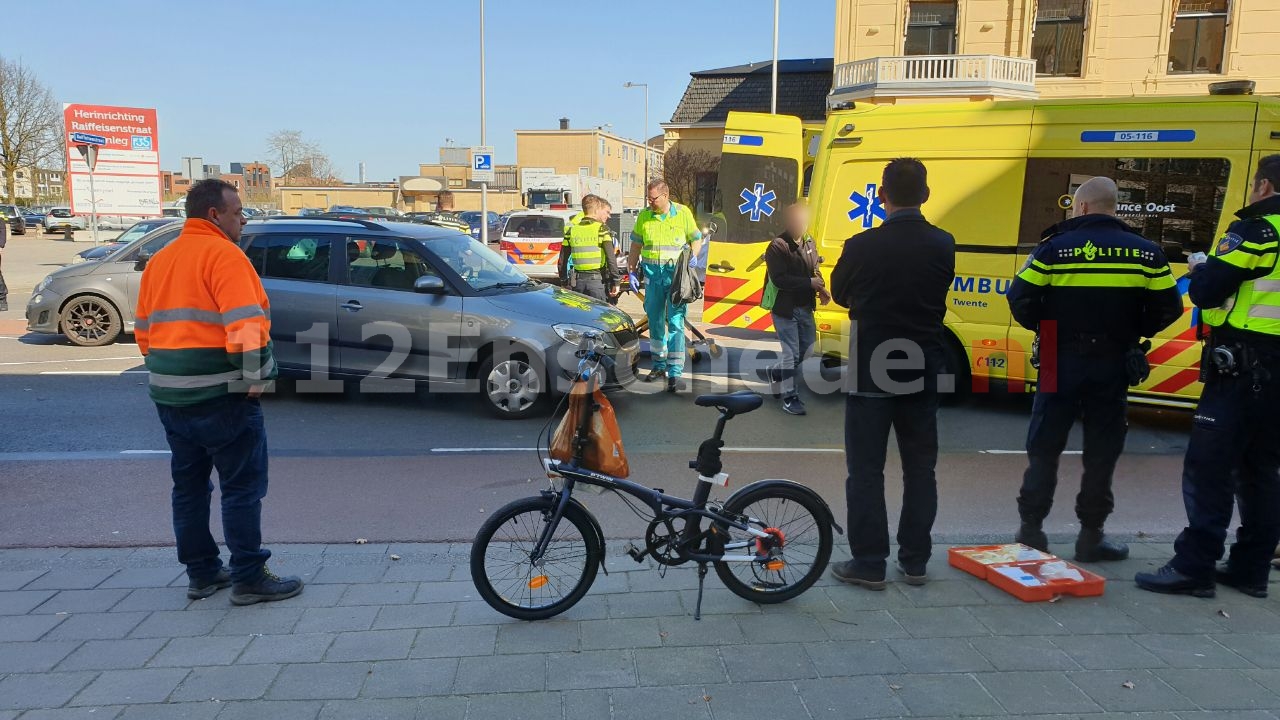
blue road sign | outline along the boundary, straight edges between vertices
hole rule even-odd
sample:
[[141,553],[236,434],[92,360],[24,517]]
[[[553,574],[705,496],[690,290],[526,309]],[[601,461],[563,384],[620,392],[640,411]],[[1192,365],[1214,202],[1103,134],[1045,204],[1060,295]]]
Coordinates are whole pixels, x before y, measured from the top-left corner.
[[106,138],[98,135],[76,132],[71,133],[71,141],[77,144],[81,144],[101,146],[106,144]]
[[473,160],[473,169],[478,170],[492,170],[492,154],[475,154]]

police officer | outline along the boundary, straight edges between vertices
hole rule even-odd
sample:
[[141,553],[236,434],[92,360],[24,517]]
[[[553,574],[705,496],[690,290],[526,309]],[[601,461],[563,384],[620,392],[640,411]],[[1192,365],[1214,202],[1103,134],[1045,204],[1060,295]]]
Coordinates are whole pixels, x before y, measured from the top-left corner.
[[689,258],[698,257],[702,235],[691,209],[671,200],[667,182],[655,180],[647,184],[646,195],[648,207],[639,213],[632,233],[628,267],[633,274],[639,267],[644,272],[646,287],[644,306],[648,318],[652,368],[644,380],[651,382],[666,376],[668,392],[677,392],[685,357],[684,321],[687,305],[672,303],[670,297],[676,274],[676,263],[685,249],[690,248]]
[[[446,190],[438,194],[437,201],[437,207],[435,211],[425,216],[424,221],[430,224],[456,229],[466,234],[470,233],[470,224],[456,213],[454,207],[455,198],[452,192]],[[480,221],[485,222],[487,218]]]
[[593,194],[583,199],[583,211],[580,218],[567,227],[559,261],[560,277],[568,279],[568,264],[571,259],[574,277],[573,289],[598,300],[607,302],[609,293],[616,284],[616,266],[613,237],[607,224],[612,208],[609,202]]
[[1083,474],[1075,508],[1081,527],[1075,546],[1075,559],[1084,563],[1128,558],[1128,546],[1106,539],[1102,526],[1113,509],[1112,481],[1114,469],[1125,445],[1127,388],[1144,380],[1149,371],[1139,339],[1153,336],[1182,315],[1182,301],[1163,251],[1116,217],[1118,190],[1114,180],[1097,176],[1080,185],[1073,202],[1074,217],[1051,228],[1012,283],[1007,297],[1014,319],[1025,328],[1037,332],[1040,344],[1040,371],[1026,445],[1029,464],[1017,499],[1021,522],[1016,541],[1047,552],[1049,540],[1041,527],[1054,501],[1059,461],[1075,418],[1083,412],[1084,439]]
[[[1202,312],[1202,321],[1211,328],[1201,365],[1204,387],[1194,419],[1184,465],[1182,490],[1189,523],[1176,540],[1174,557],[1157,571],[1137,574],[1137,586],[1148,591],[1213,597],[1216,582],[1257,598],[1266,598],[1269,563],[1280,536],[1280,367],[1280,240],[1280,154],[1262,158],[1252,184],[1251,204],[1241,211],[1206,261],[1193,263],[1188,294]],[[1240,525],[1225,566],[1215,570],[1215,563],[1221,558],[1233,511],[1233,494],[1239,507]]]
[[[9,309],[7,300],[8,290],[3,274],[2,270],[0,270],[0,312],[5,312]],[[0,212],[0,251],[6,246],[7,239],[8,223],[3,212]],[[0,261],[2,261],[2,255],[0,255]]]

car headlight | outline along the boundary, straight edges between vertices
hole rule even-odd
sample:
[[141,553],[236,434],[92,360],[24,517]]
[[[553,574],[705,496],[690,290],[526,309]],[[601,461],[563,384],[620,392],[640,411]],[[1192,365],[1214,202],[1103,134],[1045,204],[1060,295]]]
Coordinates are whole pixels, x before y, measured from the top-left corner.
[[565,323],[552,326],[557,335],[567,342],[573,345],[580,345],[585,333],[593,333],[599,335],[598,343],[602,348],[615,349],[608,333],[598,328],[582,325]]
[[50,276],[46,276],[36,287],[34,292],[39,293],[46,289],[52,282],[54,279]]

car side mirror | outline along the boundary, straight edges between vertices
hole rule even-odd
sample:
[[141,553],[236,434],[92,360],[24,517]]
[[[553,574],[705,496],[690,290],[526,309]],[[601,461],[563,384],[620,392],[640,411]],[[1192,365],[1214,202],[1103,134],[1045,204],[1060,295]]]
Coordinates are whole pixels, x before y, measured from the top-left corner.
[[145,248],[139,252],[139,254],[135,264],[135,270],[139,271],[143,271],[148,263],[155,254],[155,250],[151,248]]
[[414,291],[418,293],[427,294],[445,294],[447,290],[444,282],[440,277],[432,275],[425,275],[417,279],[414,283]]

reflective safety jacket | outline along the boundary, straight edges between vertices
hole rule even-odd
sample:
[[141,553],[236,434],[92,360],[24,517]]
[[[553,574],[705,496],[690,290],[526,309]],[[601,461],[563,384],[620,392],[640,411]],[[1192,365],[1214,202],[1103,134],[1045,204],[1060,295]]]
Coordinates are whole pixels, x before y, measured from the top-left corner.
[[1217,328],[1226,328],[1233,332],[1253,333],[1274,338],[1280,337],[1280,265],[1277,261],[1277,254],[1280,249],[1280,196],[1274,196],[1241,210],[1225,235],[1216,243],[1208,260],[1192,274],[1189,290],[1193,301],[1203,309],[1202,317],[1205,324]]
[[277,375],[270,337],[269,302],[256,271],[245,253],[214,224],[204,219],[187,218],[178,237],[149,261],[141,278],[134,334],[150,375],[150,396],[159,405],[192,406],[271,380]]
[[639,213],[631,235],[631,245],[641,245],[641,258],[644,262],[655,263],[674,262],[684,248],[700,239],[701,235],[694,213],[686,206],[671,201],[669,211],[660,215],[647,208]]
[[616,266],[613,236],[607,225],[592,218],[581,216],[566,227],[559,264],[561,278],[566,278],[570,265],[577,272],[599,273],[606,284],[611,284],[614,280]]
[[1110,215],[1090,214],[1065,221],[1051,228],[1011,284],[1007,297],[1014,319],[1025,328],[1038,332],[1046,321],[1056,322],[1056,337],[1064,349],[1086,338],[1105,338],[1112,349],[1126,349],[1141,338],[1153,336],[1180,318],[1184,306],[1163,250],[1118,219]]

